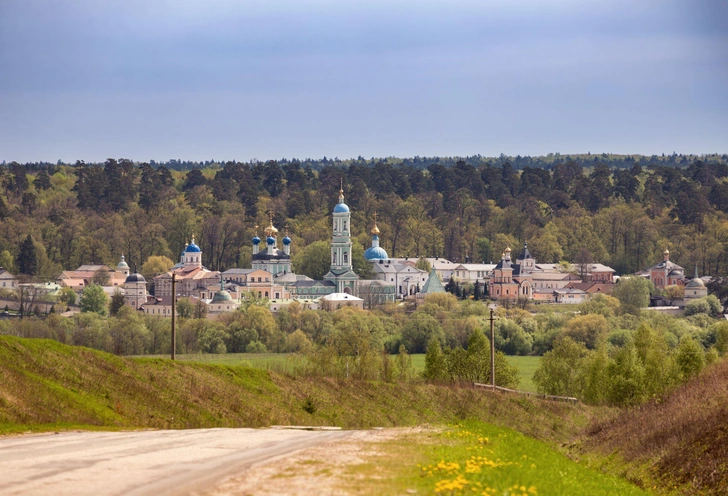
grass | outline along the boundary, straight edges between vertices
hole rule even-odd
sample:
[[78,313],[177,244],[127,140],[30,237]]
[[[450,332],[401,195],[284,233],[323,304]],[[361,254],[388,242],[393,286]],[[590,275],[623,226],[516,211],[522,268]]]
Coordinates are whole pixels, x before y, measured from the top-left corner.
[[448,494],[509,495],[530,496],[559,494],[596,496],[603,495],[642,495],[647,493],[622,478],[602,473],[568,458],[548,445],[514,430],[476,421],[464,421],[441,432],[426,431],[378,445],[374,454],[363,464],[351,468],[345,483],[346,487],[354,486],[358,493],[381,494]]
[[[302,356],[293,354],[281,354],[271,353],[263,354],[241,353],[229,354],[201,354],[177,355],[177,360],[197,363],[252,367],[282,373],[292,374],[306,361]],[[520,374],[520,384],[519,389],[526,391],[536,392],[536,388],[533,382],[533,375],[540,362],[540,357],[534,356],[507,356],[509,363],[518,367]],[[413,354],[412,359],[413,368],[418,372],[423,372],[425,364],[425,354]]]
[[54,341],[0,336],[0,433],[80,427],[128,428],[258,427],[278,424],[323,425],[358,428],[416,425],[423,423],[448,423],[466,419],[478,419],[516,428],[533,436],[555,442],[565,442],[572,439],[596,418],[612,415],[613,411],[489,393],[467,387],[447,387],[416,383],[390,383],[292,376],[255,368],[156,358],[123,358],[86,348],[65,346]]
[[[183,362],[189,362],[193,363],[248,367],[272,371],[280,373],[293,374],[299,366],[305,362],[305,358],[301,355],[286,353],[241,353],[219,354],[200,354],[187,354],[177,355],[176,359]],[[168,358],[168,355],[155,355],[153,356],[139,356],[134,358]]]

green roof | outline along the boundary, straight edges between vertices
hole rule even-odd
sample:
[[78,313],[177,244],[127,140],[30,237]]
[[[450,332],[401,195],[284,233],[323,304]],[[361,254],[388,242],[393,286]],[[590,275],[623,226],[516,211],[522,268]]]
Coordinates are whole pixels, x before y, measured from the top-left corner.
[[428,279],[424,285],[421,291],[422,294],[443,293],[445,292],[445,290],[440,279],[433,266],[430,272]]

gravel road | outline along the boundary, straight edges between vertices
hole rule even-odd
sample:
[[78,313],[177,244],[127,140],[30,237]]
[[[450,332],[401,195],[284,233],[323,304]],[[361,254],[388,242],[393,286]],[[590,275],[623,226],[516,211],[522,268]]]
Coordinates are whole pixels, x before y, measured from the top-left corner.
[[0,437],[0,495],[176,495],[197,494],[207,490],[227,479],[261,463],[273,463],[276,458],[284,459],[290,453],[325,442],[343,439],[351,435],[353,431],[313,431],[241,428],[237,429],[209,429],[121,432],[76,432]]

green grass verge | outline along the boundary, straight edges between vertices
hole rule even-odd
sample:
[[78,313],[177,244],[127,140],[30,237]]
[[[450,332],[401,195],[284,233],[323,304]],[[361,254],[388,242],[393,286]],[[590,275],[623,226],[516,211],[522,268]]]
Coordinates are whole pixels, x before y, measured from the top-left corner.
[[540,495],[643,495],[647,493],[622,478],[605,474],[568,458],[548,445],[514,430],[476,421],[465,421],[443,431],[412,434],[377,446],[374,454],[363,464],[352,467],[347,475],[345,487],[355,489],[359,493],[384,494],[437,494],[458,495],[462,494],[535,496]]

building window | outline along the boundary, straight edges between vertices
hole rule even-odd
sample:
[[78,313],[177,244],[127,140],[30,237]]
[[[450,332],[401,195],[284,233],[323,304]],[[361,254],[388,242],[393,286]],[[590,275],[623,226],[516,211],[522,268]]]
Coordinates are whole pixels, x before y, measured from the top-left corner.
[[280,298],[280,295],[277,291],[275,294],[275,298],[278,299]]
[[347,264],[348,262],[348,254],[346,253],[345,252],[343,256],[344,264]]
[[269,294],[266,290],[265,295],[265,297],[268,298],[269,296]]

